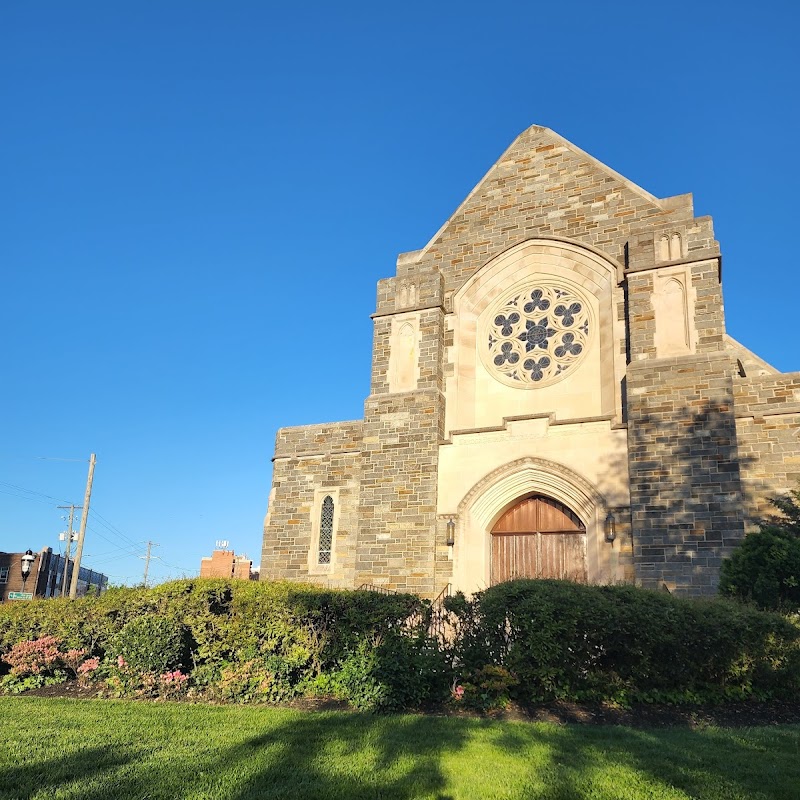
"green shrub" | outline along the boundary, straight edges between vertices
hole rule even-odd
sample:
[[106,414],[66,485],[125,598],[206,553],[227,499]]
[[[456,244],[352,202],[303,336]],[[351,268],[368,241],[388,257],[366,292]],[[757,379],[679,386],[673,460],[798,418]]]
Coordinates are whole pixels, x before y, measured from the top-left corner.
[[183,625],[169,617],[153,614],[146,614],[128,621],[109,643],[109,654],[118,660],[119,667],[125,666],[134,673],[150,673],[158,675],[184,666],[186,658],[186,632]]
[[458,600],[451,606],[460,630],[453,647],[453,657],[468,698],[467,684],[477,687],[475,679],[490,665],[508,670],[514,682],[503,688],[509,696],[524,703],[555,699],[669,702],[701,702],[791,696],[800,689],[800,631],[783,617],[722,600],[685,600],[628,586],[586,586],[560,581],[520,580],[498,585],[476,595],[471,602]]
[[760,530],[748,534],[742,542],[722,564],[719,593],[747,602],[751,602],[763,609],[791,612],[800,611],[800,538],[795,534],[780,527],[764,527]]
[[0,605],[0,660],[21,642],[55,635],[71,673],[91,667],[91,679],[108,678],[115,693],[149,696],[191,696],[239,702],[276,702],[300,695],[334,695],[367,710],[415,708],[443,701],[451,691],[467,705],[483,708],[552,699],[672,702],[698,702],[790,696],[800,691],[800,631],[786,618],[727,600],[682,600],[629,586],[597,587],[554,581],[516,581],[492,587],[468,600],[461,595],[447,600],[453,635],[445,648],[426,634],[429,607],[415,596],[334,590],[287,582],[176,581],[153,589],[120,589],[77,601],[43,600]]
[[752,603],[763,609],[791,613],[800,612],[800,490],[794,490],[784,495],[772,498],[770,502],[779,513],[770,515],[759,522],[759,530],[748,534],[740,544],[722,564],[719,589],[721,594],[745,602]]
[[513,674],[503,667],[491,665],[486,665],[481,668],[466,674],[464,679],[460,686],[461,692],[457,694],[455,686],[453,692],[457,699],[469,707],[482,711],[487,711],[494,708],[504,708],[509,704],[511,696],[518,684],[518,680]]
[[336,669],[315,682],[314,687],[317,693],[328,694],[346,700],[357,709],[373,711],[390,711],[420,707],[441,702],[447,697],[451,676],[444,654],[433,640],[422,632],[410,635],[403,630],[392,630],[382,635],[360,641],[353,650],[345,655]]

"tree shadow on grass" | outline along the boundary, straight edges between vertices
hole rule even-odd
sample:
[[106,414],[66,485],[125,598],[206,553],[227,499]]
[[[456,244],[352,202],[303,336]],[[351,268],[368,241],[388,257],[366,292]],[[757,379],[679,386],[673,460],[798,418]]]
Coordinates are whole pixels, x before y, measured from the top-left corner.
[[[200,709],[161,707],[142,719],[141,743],[118,741],[36,764],[5,768],[1,774],[2,800],[30,800],[39,790],[42,797],[70,800],[254,800],[263,798],[369,800],[376,798],[453,800],[484,797],[533,800],[557,800],[697,797],[706,800],[794,800],[800,796],[800,729],[718,730],[656,729],[496,722],[489,720],[411,716],[385,717],[344,713],[304,713],[288,711],[240,709]],[[168,738],[148,731],[158,725],[170,733]]]
[[[307,717],[283,728],[280,734],[280,749],[271,760],[255,770],[237,789],[230,800],[255,800],[265,796],[280,798],[346,798],[350,800],[371,800],[377,797],[389,797],[404,800],[427,797],[450,800],[446,790],[447,780],[441,769],[441,758],[444,751],[458,750],[464,745],[466,732],[455,727],[430,726],[430,721],[423,717],[376,718],[363,715],[336,715],[322,721]],[[259,736],[228,752],[228,756],[235,760],[244,754],[267,743]],[[355,760],[357,772],[352,771]]]
[[[440,766],[443,751],[458,751],[465,742],[467,731],[461,726],[432,726],[426,717],[387,717],[337,713],[290,713],[276,724],[271,709],[261,732],[242,738],[231,746],[209,747],[199,752],[193,745],[187,751],[193,758],[160,757],[159,751],[149,751],[149,756],[134,766],[61,795],[67,800],[111,800],[177,798],[228,800],[335,798],[363,800],[378,798],[454,800],[447,790],[447,779]],[[251,723],[246,727],[259,730]]]
[[733,797],[753,799],[796,800],[800,795],[800,729],[752,729],[746,732],[729,729],[706,728],[692,731],[668,731],[660,735],[648,730],[627,730],[628,740],[636,745],[628,755],[628,764],[654,779],[682,790],[692,797],[727,799]]
[[[503,769],[500,759],[504,757],[510,783],[517,787],[510,792],[496,796],[532,800],[578,800],[592,798],[607,800],[691,797],[706,800],[796,800],[800,795],[800,728],[764,728],[743,730],[707,728],[694,730],[683,728],[635,729],[619,726],[601,726],[507,723],[496,726],[489,736],[494,752],[494,769]],[[476,797],[480,795],[463,794],[458,797]]]
[[82,782],[90,778],[94,780],[102,779],[102,775],[134,761],[140,756],[135,749],[121,748],[116,744],[105,747],[89,748],[63,756],[41,761],[17,764],[0,768],[0,800],[27,800],[37,793],[50,792],[73,781]]
[[[531,800],[576,800],[580,798],[602,797],[606,800],[627,800],[631,797],[666,797],[683,796],[708,800],[796,800],[800,795],[800,768],[796,756],[800,747],[800,731],[775,730],[749,731],[745,737],[738,731],[715,729],[660,729],[644,730],[621,727],[586,728],[567,726],[542,730],[539,737],[550,746],[549,764],[544,767],[548,786],[528,790],[522,796]],[[503,746],[514,746],[507,736]]]

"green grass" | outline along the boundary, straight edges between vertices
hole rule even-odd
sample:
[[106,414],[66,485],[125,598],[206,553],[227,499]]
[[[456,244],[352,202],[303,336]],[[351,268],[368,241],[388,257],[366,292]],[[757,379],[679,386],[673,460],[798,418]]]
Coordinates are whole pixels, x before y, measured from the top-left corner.
[[641,729],[504,722],[476,719],[415,716],[384,717],[344,713],[312,713],[281,709],[103,701],[77,701],[22,697],[0,699],[0,798],[19,800],[58,798],[80,800],[154,800],[158,798],[250,800],[257,798],[341,798],[345,800],[384,798],[459,800],[463,798],[598,799],[606,800],[696,798],[725,799],[800,798],[800,725],[742,729]]

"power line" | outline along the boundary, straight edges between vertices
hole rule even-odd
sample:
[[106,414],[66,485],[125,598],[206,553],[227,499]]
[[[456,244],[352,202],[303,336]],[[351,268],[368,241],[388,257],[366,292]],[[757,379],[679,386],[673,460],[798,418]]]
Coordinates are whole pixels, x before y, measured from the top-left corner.
[[[24,487],[3,481],[0,481],[0,486],[4,486],[15,490],[20,491],[43,498],[56,501],[57,502],[70,503],[71,501],[51,496],[35,490],[28,489]],[[26,499],[32,499],[31,497]],[[8,494],[8,492],[3,492]]]
[[152,557],[158,560],[167,567],[178,570],[184,573],[195,573],[200,571],[196,569],[189,569],[165,562],[163,558],[156,556]]
[[95,509],[91,509],[89,513],[98,518],[99,523],[112,532],[136,546],[140,546],[142,544],[136,541],[121,530],[104,517]]
[[[107,552],[86,554],[85,557],[94,559],[101,558],[109,558],[107,557],[118,558],[120,557],[120,551],[124,548],[115,548],[117,549]],[[123,552],[121,555],[125,557],[134,557],[139,554],[130,552],[132,553]]]
[[[143,547],[143,543],[120,544],[116,544],[114,540],[110,538],[101,531],[91,525],[86,524],[88,529],[110,544],[115,545],[118,550],[124,550],[133,551],[137,548],[140,552]],[[140,553],[134,552],[130,552],[130,555],[137,555]]]
[[34,502],[40,503],[47,506],[52,508],[53,504],[50,502],[37,497],[33,497],[22,495],[16,493],[10,492],[0,489],[0,493],[9,496],[13,497],[17,499],[22,499]]

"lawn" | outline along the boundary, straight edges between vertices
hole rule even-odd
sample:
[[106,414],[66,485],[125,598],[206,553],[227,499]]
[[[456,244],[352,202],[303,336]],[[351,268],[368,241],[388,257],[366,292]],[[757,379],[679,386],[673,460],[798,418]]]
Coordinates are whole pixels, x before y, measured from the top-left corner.
[[0,798],[19,800],[54,798],[81,800],[154,800],[158,798],[250,800],[257,798],[341,798],[345,800],[384,798],[458,800],[463,798],[638,799],[684,798],[747,799],[800,797],[800,726],[787,725],[744,729],[642,729],[417,716],[384,717],[338,712],[308,712],[260,707],[233,707],[116,701],[64,700],[25,697],[0,699],[3,726],[0,741]]

